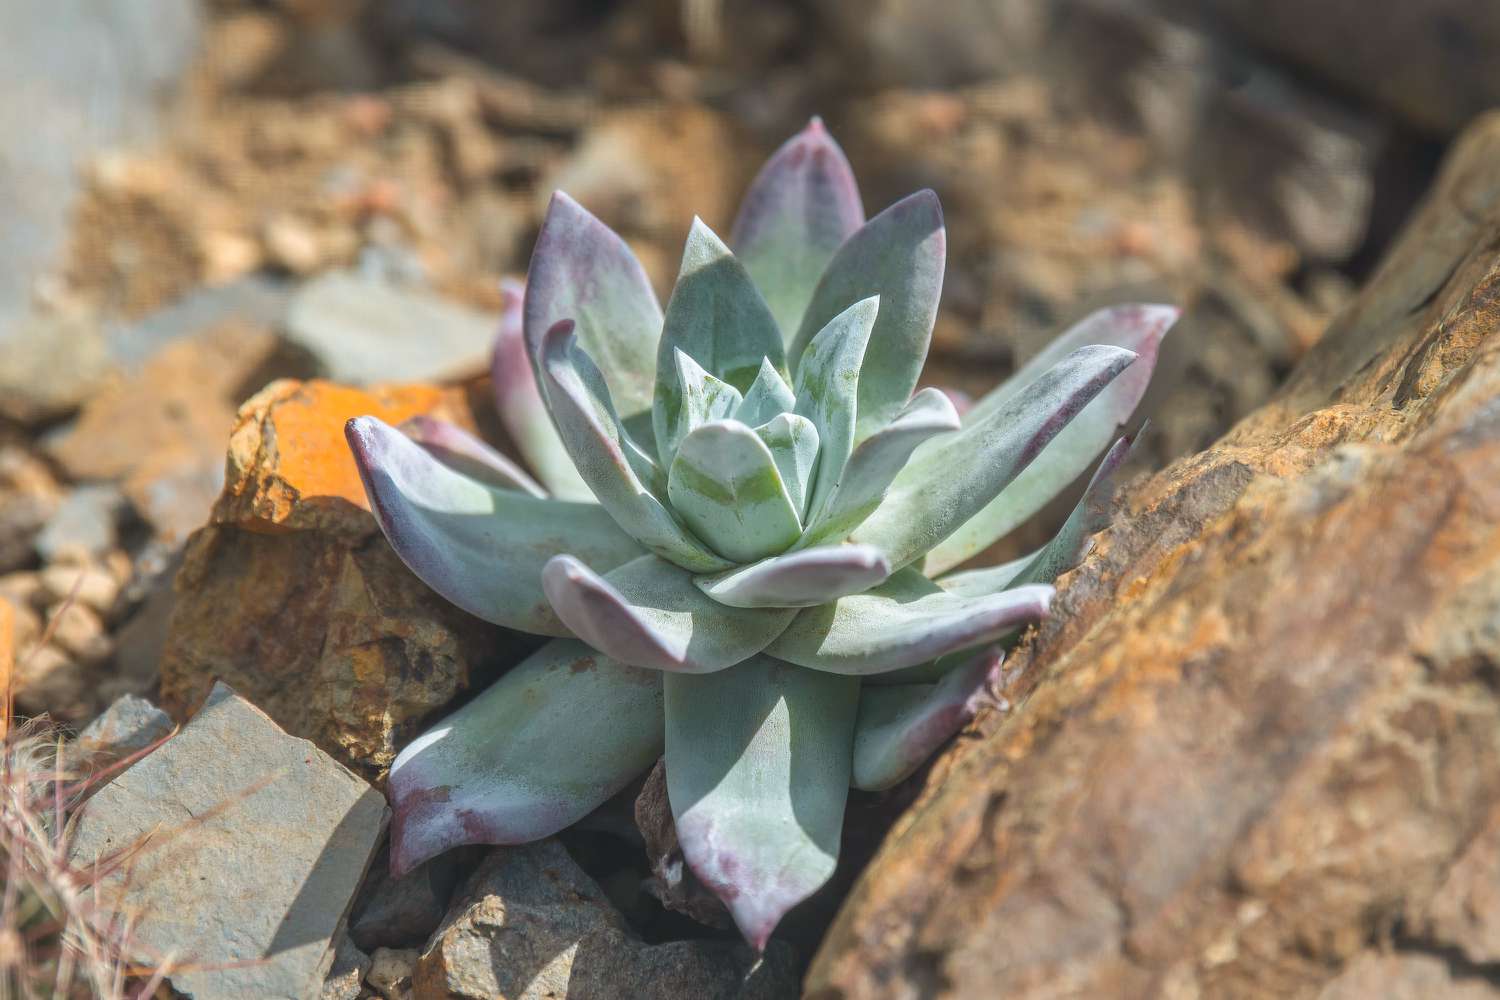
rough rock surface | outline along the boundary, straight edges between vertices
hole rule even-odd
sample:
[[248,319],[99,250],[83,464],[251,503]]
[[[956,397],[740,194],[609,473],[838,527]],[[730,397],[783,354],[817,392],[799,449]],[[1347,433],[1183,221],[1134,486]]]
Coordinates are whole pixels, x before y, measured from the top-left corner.
[[797,995],[796,972],[790,949],[774,941],[759,964],[747,947],[736,942],[678,941],[649,946],[634,938],[598,886],[577,866],[559,842],[548,840],[529,845],[495,850],[462,888],[458,901],[420,958],[413,982],[415,999],[542,1000],[565,997],[571,1000],[611,1000],[622,997],[646,1000],[777,1000]]
[[897,825],[827,936],[806,985],[815,1000],[968,996],[1055,997],[1378,995],[1329,985],[1380,960],[1433,984],[1410,995],[1442,996],[1443,982],[1495,980],[1496,902],[1491,889],[1462,873],[1491,871],[1493,826],[1500,795],[1500,197],[1500,118],[1486,118],[1458,144],[1432,194],[1369,283],[1273,399],[1206,452],[1180,461],[1142,484],[1081,569],[1065,578],[1051,621],[1017,653],[1019,708],[1004,718],[985,715],[935,768],[927,792]]
[[168,976],[176,991],[199,997],[317,998],[334,957],[332,943],[390,814],[380,793],[305,741],[289,737],[256,708],[223,685],[216,685],[198,715],[176,736],[99,789],[80,812],[69,858],[83,867],[139,844],[130,862],[104,878],[95,892],[106,907],[132,916],[131,959],[152,968],[167,961],[184,967]]
[[512,662],[518,638],[450,606],[407,570],[378,531],[344,438],[343,426],[350,417],[371,413],[394,424],[422,412],[472,425],[459,391],[417,386],[361,391],[316,382],[275,382],[245,404],[230,440],[225,487],[206,527],[191,537],[175,584],[177,598],[162,659],[161,705],[178,718],[219,678],[252,700],[289,732],[306,738],[369,777],[378,777],[428,714],[444,706],[469,685],[478,668]]

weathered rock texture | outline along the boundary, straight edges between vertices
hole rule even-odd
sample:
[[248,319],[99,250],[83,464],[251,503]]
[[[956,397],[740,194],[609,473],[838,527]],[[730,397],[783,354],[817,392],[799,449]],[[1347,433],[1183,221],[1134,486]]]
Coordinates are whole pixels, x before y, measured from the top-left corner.
[[92,893],[106,911],[129,921],[129,959],[146,968],[171,967],[167,979],[179,993],[201,998],[318,998],[333,959],[332,943],[389,817],[383,797],[365,782],[302,740],[289,737],[253,706],[222,685],[216,685],[202,709],[179,734],[120,774],[91,797],[78,816],[69,860],[81,870],[101,873]]
[[378,777],[427,716],[469,686],[476,669],[513,662],[517,635],[482,622],[448,604],[407,570],[380,535],[343,436],[343,424],[354,415],[373,414],[394,424],[421,412],[472,425],[460,392],[416,385],[366,392],[315,382],[275,382],[244,405],[230,441],[225,488],[206,527],[191,537],[175,584],[178,598],[162,660],[162,706],[180,718],[217,678],[231,684],[294,735],[303,736],[369,777]]
[[813,999],[936,997],[1191,997],[1500,996],[1500,904],[1493,884],[1500,789],[1500,119],[1479,122],[1456,148],[1433,193],[1369,284],[1273,399],[1206,452],[1179,462],[1140,486],[1089,561],[1065,580],[1051,620],[1017,655],[1019,708],[1005,719],[991,713],[936,766],[927,792],[897,825],[827,936],[806,983]]

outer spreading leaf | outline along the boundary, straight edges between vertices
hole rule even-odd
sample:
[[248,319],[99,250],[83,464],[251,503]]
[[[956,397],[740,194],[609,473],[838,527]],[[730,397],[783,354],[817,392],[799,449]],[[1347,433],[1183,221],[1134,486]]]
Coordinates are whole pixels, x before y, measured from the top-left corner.
[[416,575],[450,602],[485,620],[524,631],[548,635],[568,635],[541,589],[541,571],[547,560],[561,551],[575,552],[604,568],[613,568],[640,556],[643,550],[597,505],[534,497],[516,491],[489,487],[450,469],[397,430],[370,416],[350,420],[345,431],[378,522],[397,554]]
[[667,709],[666,774],[669,796],[684,857],[698,878],[723,900],[747,941],[761,951],[784,914],[827,882],[836,863],[850,771],[857,684],[853,679],[815,674],[760,656],[720,673],[698,677],[668,674],[665,680]]
[[789,385],[768,359],[763,359],[760,370],[755,381],[744,395],[744,400],[739,408],[733,415],[734,419],[753,427],[763,424],[782,413],[792,411],[795,406],[795,397]]
[[397,876],[444,851],[463,844],[519,844],[551,835],[582,818],[651,766],[663,748],[663,712],[660,673],[622,666],[576,640],[554,640],[508,672],[493,686],[407,746],[392,766],[388,788],[394,810],[391,867]]
[[817,285],[789,354],[796,368],[815,335],[848,304],[878,294],[882,302],[858,384],[858,436],[863,438],[887,422],[909,400],[926,357],[941,291],[946,251],[946,238],[940,205],[934,192],[922,191],[901,200],[869,221],[840,247]]
[[417,415],[402,423],[400,430],[448,467],[471,478],[495,487],[520,491],[536,497],[547,497],[546,491],[515,463],[482,440],[457,426],[425,415]]
[[524,332],[530,355],[535,360],[545,333],[561,320],[573,320],[581,345],[606,370],[610,393],[621,414],[627,418],[651,409],[659,338],[664,318],[643,267],[620,237],[563,192],[554,193],[534,248],[528,273],[524,312]]
[[[661,477],[650,457],[641,452],[621,426],[600,372],[585,352],[576,348],[571,323],[564,321],[553,327],[543,339],[539,356],[543,388],[556,425],[581,477],[620,527],[657,554],[695,572],[714,572],[729,568],[730,563],[706,549],[683,528],[658,498]],[[640,472],[647,473],[647,483],[642,482]]]
[[553,495],[562,499],[594,502],[593,494],[579,476],[553,424],[538,387],[532,357],[526,346],[523,328],[524,285],[511,279],[503,279],[500,286],[504,303],[501,321],[491,359],[492,388],[497,409],[507,432],[530,468]]
[[870,297],[856,302],[829,320],[811,341],[798,364],[794,381],[797,413],[813,421],[819,436],[819,468],[808,510],[814,518],[835,488],[853,446],[857,398],[869,342],[881,308],[879,297]]
[[854,539],[880,547],[899,568],[918,558],[980,511],[1025,468],[1074,416],[1132,362],[1134,355],[1125,349],[1105,346],[1087,346],[1075,350],[981,421],[969,425],[957,433],[938,437],[918,450],[896,478],[884,501],[854,534]]
[[1137,360],[1078,414],[1044,449],[1024,471],[976,515],[928,552],[923,568],[930,574],[937,574],[974,556],[1026,521],[1083,472],[1134,413],[1151,380],[1161,340],[1180,314],[1174,307],[1151,305],[1126,305],[1096,311],[1061,336],[1013,376],[978,402],[964,417],[966,427],[982,421],[1002,407],[1033,380],[1072,351],[1087,344],[1103,344],[1126,348],[1137,353]]
[[852,545],[827,545],[780,555],[715,576],[697,578],[698,586],[715,601],[737,607],[813,607],[847,595],[861,593],[884,581],[890,575],[890,567],[882,553],[870,546]]
[[808,419],[794,413],[782,413],[754,428],[754,432],[769,450],[780,477],[800,521],[805,513],[812,489],[819,455],[820,443],[816,426]]
[[795,333],[818,280],[840,244],[864,223],[864,214],[855,178],[843,153],[816,117],[801,132],[783,144],[762,168],[747,192],[732,231],[731,242],[789,340]]
[[959,429],[959,419],[949,398],[937,388],[920,390],[893,421],[864,440],[852,453],[826,505],[809,524],[798,545],[807,546],[845,538],[878,507],[891,483],[905,465],[913,450],[933,436]]
[[730,417],[740,406],[742,400],[738,390],[708,373],[683,351],[674,348],[675,368],[672,393],[677,402],[656,436],[659,459],[669,465],[683,439],[696,428],[706,423]]
[[897,574],[870,591],[804,610],[766,650],[772,656],[813,669],[851,675],[877,674],[913,666],[952,651],[995,639],[1021,625],[1045,616],[1054,590],[1050,586],[1035,585],[970,599],[948,593],[912,569]]
[[854,787],[870,791],[886,790],[908,777],[977,714],[979,708],[991,700],[990,688],[999,682],[1003,655],[997,650],[985,650],[971,656],[966,664],[952,671],[936,684],[908,684],[885,686],[866,686],[861,689],[854,743],[852,780]]
[[756,432],[735,421],[719,421],[698,427],[681,442],[670,470],[667,490],[673,507],[694,532],[721,555],[737,563],[751,562],[788,549],[802,532],[798,511],[783,483],[772,454]]
[[622,662],[669,672],[704,673],[725,669],[761,651],[797,613],[794,609],[739,609],[715,602],[698,589],[689,574],[655,557],[643,557],[600,576],[576,558],[561,555],[549,561],[542,575],[546,593],[561,619],[581,638]]

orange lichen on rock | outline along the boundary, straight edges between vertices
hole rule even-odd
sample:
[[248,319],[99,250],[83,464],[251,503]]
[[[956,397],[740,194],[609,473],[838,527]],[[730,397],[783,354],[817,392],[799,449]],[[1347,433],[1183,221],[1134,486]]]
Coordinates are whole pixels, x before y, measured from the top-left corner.
[[432,415],[474,429],[460,390],[430,385],[392,385],[361,390],[319,380],[305,381],[282,380],[272,383],[241,406],[229,444],[225,487],[211,518],[216,523],[234,523],[253,531],[281,531],[320,527],[362,536],[376,530],[369,510],[363,487],[344,436],[344,424],[355,416],[372,415],[394,425],[416,415]]

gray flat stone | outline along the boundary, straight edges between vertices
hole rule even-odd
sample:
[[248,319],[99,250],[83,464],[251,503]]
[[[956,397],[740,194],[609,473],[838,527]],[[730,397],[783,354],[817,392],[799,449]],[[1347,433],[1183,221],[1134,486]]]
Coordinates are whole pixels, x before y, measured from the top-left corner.
[[251,704],[218,683],[197,715],[175,737],[101,788],[82,809],[70,859],[85,865],[150,837],[125,878],[118,875],[103,882],[99,898],[110,908],[136,915],[134,961],[153,965],[169,959],[184,969],[168,976],[174,989],[200,1000],[300,1000],[319,997],[334,956],[331,947],[389,816],[382,795],[307,741],[290,737]]
[[307,283],[294,295],[286,321],[285,338],[310,354],[324,375],[336,381],[362,385],[378,382],[440,380],[483,370],[499,318],[451,303],[426,292],[381,281],[350,271],[327,273]]
[[99,760],[102,756],[114,759],[123,758],[148,746],[172,731],[174,723],[168,715],[145,698],[132,694],[126,694],[117,699],[97,718],[86,727],[69,747],[69,755],[74,759]]
[[118,523],[128,503],[118,487],[109,483],[95,483],[78,487],[68,494],[43,526],[35,540],[35,548],[44,563],[53,563],[70,554],[100,556],[118,546]]

